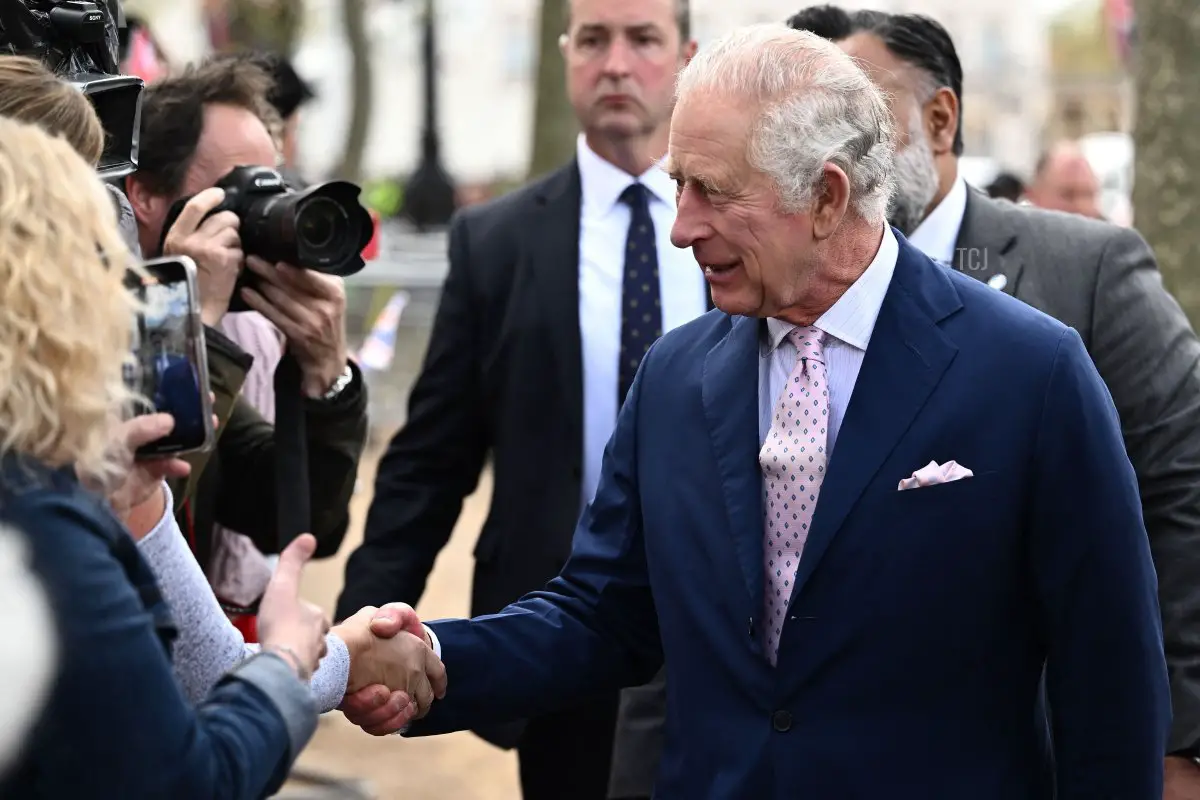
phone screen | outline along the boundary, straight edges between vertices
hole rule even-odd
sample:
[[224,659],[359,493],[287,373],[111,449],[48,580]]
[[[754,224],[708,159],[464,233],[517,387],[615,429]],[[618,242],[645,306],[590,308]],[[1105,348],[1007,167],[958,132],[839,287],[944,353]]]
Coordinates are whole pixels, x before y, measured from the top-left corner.
[[143,267],[149,276],[136,282],[134,289],[145,307],[136,320],[134,338],[134,359],[128,379],[147,405],[139,410],[143,413],[161,412],[171,414],[176,424],[171,434],[140,449],[138,455],[174,455],[208,449],[213,439],[212,414],[203,326],[199,316],[194,262],[185,258],[164,258],[147,262]]

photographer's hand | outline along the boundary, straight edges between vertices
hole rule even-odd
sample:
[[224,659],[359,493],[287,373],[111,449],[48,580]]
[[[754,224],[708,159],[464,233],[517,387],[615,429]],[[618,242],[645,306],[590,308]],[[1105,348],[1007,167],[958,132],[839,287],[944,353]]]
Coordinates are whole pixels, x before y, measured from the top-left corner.
[[303,391],[310,398],[320,398],[328,392],[345,370],[348,357],[345,330],[346,296],[341,278],[282,264],[272,265],[252,255],[246,259],[246,264],[260,279],[256,289],[243,288],[242,296],[246,303],[276,325],[284,335],[304,374]]
[[213,187],[196,194],[184,207],[164,240],[163,255],[183,255],[192,258],[197,266],[197,279],[202,320],[208,326],[215,327],[226,314],[244,259],[238,232],[240,219],[230,210],[208,216],[225,198],[225,190]]

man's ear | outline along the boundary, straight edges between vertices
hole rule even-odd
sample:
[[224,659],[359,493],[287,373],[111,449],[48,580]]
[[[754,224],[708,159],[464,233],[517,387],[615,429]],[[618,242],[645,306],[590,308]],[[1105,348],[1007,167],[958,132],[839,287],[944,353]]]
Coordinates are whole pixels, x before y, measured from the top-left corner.
[[958,129],[959,109],[959,101],[953,91],[946,87],[941,87],[925,105],[923,109],[924,123],[932,151],[936,157],[952,152]]
[[159,213],[165,200],[151,191],[144,183],[137,179],[136,172],[125,178],[124,190],[132,208],[135,216],[140,223],[145,223],[150,220],[161,218]]
[[811,211],[814,238],[820,242],[828,238],[836,231],[845,216],[848,207],[850,195],[850,181],[845,172],[832,163],[825,163],[822,178],[815,196]]
[[689,40],[683,45],[682,52],[682,59],[685,66],[693,59],[698,49],[698,44],[696,40]]

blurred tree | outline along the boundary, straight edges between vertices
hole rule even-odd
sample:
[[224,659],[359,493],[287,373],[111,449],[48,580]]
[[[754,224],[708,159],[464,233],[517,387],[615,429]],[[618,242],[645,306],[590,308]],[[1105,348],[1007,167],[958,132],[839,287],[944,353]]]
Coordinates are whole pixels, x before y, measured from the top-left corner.
[[1168,287],[1173,291],[1194,325],[1200,327],[1200,204],[1200,136],[1196,135],[1200,116],[1200,36],[1200,4],[1193,0],[1157,0],[1137,3],[1134,50],[1137,100],[1135,135],[1135,179],[1133,197],[1135,225],[1153,248]]
[[362,162],[371,123],[374,84],[369,37],[366,28],[366,0],[341,0],[342,19],[346,42],[351,58],[350,84],[351,107],[349,124],[342,155],[333,173],[340,179],[357,182],[361,180]]
[[303,24],[305,4],[302,0],[220,0],[214,5],[223,6],[226,41],[213,43],[221,51],[235,51],[250,50],[271,52],[291,56]]
[[567,97],[564,65],[559,46],[560,37],[566,29],[566,5],[564,0],[541,0],[538,63],[537,67],[535,108],[529,177],[536,177],[561,166],[574,156],[578,125]]

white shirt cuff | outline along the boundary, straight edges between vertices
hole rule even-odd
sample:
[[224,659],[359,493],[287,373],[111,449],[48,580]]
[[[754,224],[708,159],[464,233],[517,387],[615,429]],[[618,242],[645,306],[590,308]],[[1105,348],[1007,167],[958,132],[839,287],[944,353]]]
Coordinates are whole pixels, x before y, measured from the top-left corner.
[[442,655],[440,641],[432,629],[427,625],[422,625],[429,637],[432,649],[435,655],[441,661]]
[[[439,639],[431,628],[423,623],[423,627],[429,637],[431,646],[435,655],[441,661],[441,647]],[[404,736],[407,732],[410,726],[406,726],[395,732],[393,735]]]

